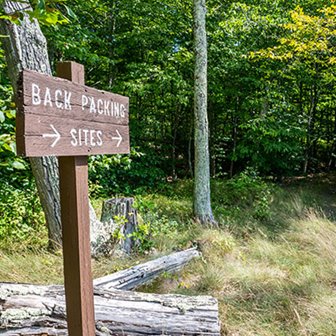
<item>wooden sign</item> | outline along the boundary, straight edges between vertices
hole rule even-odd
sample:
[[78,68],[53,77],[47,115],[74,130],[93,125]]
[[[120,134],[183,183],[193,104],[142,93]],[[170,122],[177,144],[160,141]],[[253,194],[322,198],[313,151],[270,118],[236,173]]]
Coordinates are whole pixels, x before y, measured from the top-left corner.
[[52,77],[32,71],[23,70],[19,81],[17,103],[18,107],[16,125],[17,149],[18,154],[30,157],[47,156],[54,155],[59,157],[60,197],[62,227],[65,289],[68,330],[68,336],[95,336],[96,332],[95,327],[93,285],[91,270],[90,235],[90,227],[88,189],[88,155],[97,154],[110,154],[129,153],[129,99],[120,95],[94,89],[84,85],[84,66],[73,62],[64,62],[57,65],[57,74],[64,79]]
[[47,156],[51,155],[60,156],[82,156],[100,154],[116,154],[129,153],[129,99],[123,96],[95,89],[63,79],[52,77],[29,70],[24,70],[21,75],[18,92],[18,109],[16,129],[17,143],[17,151],[19,155],[30,157]]

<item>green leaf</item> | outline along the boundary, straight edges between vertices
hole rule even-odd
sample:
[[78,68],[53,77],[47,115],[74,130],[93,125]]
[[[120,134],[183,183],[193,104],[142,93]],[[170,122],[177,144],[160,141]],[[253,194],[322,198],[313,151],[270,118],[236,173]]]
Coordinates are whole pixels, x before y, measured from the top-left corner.
[[16,146],[16,141],[15,143],[14,141],[9,144],[9,145],[11,149],[11,150],[15,155],[17,151]]
[[3,123],[5,120],[5,116],[3,112],[1,110],[0,113],[0,123]]
[[37,4],[37,8],[41,10],[45,10],[46,6],[45,5],[45,0],[38,0]]
[[12,167],[18,170],[25,170],[26,168],[26,167],[23,163],[18,161],[14,161],[12,164]]
[[16,111],[14,110],[7,110],[6,112],[5,110],[5,114],[8,119],[14,119],[16,116]]
[[45,20],[48,24],[55,25],[59,22],[58,15],[59,14],[53,13],[52,14],[48,14],[45,19]]
[[73,12],[71,8],[65,5],[64,6],[65,8],[69,17],[71,17],[71,18],[76,20],[78,19],[77,15]]

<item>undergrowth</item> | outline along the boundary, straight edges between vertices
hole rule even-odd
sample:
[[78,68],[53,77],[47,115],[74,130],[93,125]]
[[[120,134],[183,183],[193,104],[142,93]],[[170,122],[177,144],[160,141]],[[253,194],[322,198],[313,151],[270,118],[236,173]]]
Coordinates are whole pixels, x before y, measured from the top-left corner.
[[[321,336],[336,335],[336,265],[336,236],[335,215],[336,203],[332,192],[334,180],[292,181],[281,186],[267,183],[251,172],[247,172],[230,181],[212,181],[213,199],[213,209],[219,224],[219,229],[201,228],[192,221],[192,182],[180,181],[167,187],[164,193],[136,196],[136,204],[139,214],[139,222],[143,229],[140,233],[143,246],[139,253],[127,259],[116,257],[94,261],[94,276],[98,277],[133,265],[158,255],[196,245],[202,252],[202,258],[193,262],[177,275],[166,275],[140,290],[163,293],[180,293],[190,295],[206,294],[215,296],[219,301],[222,334],[233,336],[257,335],[264,336]],[[7,250],[0,250],[0,281],[9,281],[47,283],[62,283],[62,264],[61,255],[49,254],[44,248],[23,253],[9,252],[7,245]],[[95,201],[95,207],[100,207],[101,202]]]
[[0,248],[13,251],[26,250],[32,248],[34,249],[48,246],[48,235],[42,210],[39,200],[35,184],[27,179],[23,181],[19,188],[12,185],[1,179],[0,184]]

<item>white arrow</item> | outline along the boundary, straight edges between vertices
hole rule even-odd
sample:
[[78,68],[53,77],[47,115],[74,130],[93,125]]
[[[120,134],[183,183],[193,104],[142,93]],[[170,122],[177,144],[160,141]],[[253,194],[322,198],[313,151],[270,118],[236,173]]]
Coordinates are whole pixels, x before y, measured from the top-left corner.
[[55,146],[60,139],[61,138],[60,134],[51,123],[50,126],[53,129],[54,133],[55,134],[43,134],[42,137],[45,138],[55,138],[55,140],[52,144],[51,146],[52,148],[55,147]]
[[118,140],[117,147],[119,147],[123,139],[121,135],[117,129],[116,131],[118,135],[118,137],[112,137],[112,140]]

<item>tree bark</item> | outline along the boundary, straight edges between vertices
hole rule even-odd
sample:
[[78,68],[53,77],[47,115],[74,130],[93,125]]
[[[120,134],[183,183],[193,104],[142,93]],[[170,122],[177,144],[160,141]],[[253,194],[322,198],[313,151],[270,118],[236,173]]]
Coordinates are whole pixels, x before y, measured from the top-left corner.
[[[95,307],[96,335],[216,335],[220,336],[220,330],[218,316],[218,304],[216,299],[207,296],[189,297],[178,295],[167,295],[147,294],[113,290],[95,290]],[[0,333],[5,336],[44,335],[56,336],[67,335],[66,324],[66,316],[63,287],[59,286],[40,286],[12,284],[0,284]]]
[[[19,72],[23,69],[28,69],[51,75],[51,71],[48,57],[46,40],[40,29],[38,22],[35,20],[30,20],[27,14],[23,14],[23,18],[19,26],[8,21],[0,20],[0,25],[1,33],[6,36],[3,40],[10,78],[15,92],[16,93]],[[44,157],[40,158],[30,158],[32,170],[36,180],[37,187],[47,223],[50,241],[52,246],[57,247],[61,246],[61,226],[58,177],[58,163],[56,157]],[[5,0],[3,3],[3,8],[6,14],[12,14],[18,12],[24,12],[31,9],[29,2],[18,2]]]
[[200,253],[194,248],[192,248],[181,252],[177,252],[130,268],[94,280],[94,285],[96,288],[109,289],[132,290],[151,282],[160,275],[164,273],[172,273],[180,270],[190,261],[195,258],[200,257]]
[[[18,26],[14,23],[4,20],[0,20],[0,30],[1,34],[6,36],[2,40],[5,51],[9,74],[14,90],[15,95],[17,90],[17,83],[20,71],[24,69],[28,69],[47,74],[52,75],[47,48],[47,43],[45,38],[36,19],[31,20],[26,12],[32,10],[28,1],[24,1],[18,2],[5,0],[2,5],[6,14],[10,15],[19,12],[23,12],[23,18]],[[35,178],[42,207],[44,211],[48,229],[50,245],[54,248],[58,248],[62,245],[61,225],[58,162],[56,157],[42,157],[40,158],[30,158],[31,167]],[[100,224],[91,206],[90,216],[91,232],[93,232]],[[92,247],[97,246],[98,242],[92,241]]]
[[207,49],[206,26],[206,7],[205,0],[194,0],[194,40],[195,62],[195,74],[194,103],[195,125],[195,137],[194,141],[195,147],[195,160],[194,183],[194,215],[196,220],[204,224],[214,224],[215,222],[212,211],[210,196],[210,169],[209,146],[209,132],[207,110]]

